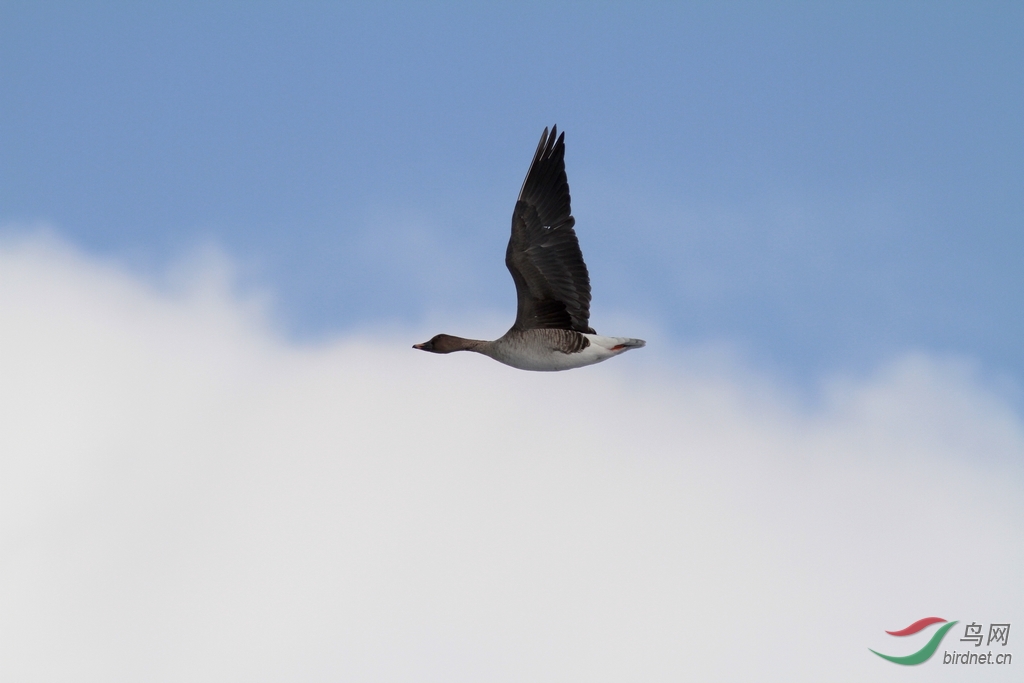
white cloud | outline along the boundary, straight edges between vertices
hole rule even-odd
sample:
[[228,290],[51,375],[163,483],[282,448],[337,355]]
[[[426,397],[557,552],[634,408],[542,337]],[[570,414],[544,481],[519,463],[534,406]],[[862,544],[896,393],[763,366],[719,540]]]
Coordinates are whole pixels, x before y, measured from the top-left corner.
[[[924,616],[1023,624],[1022,421],[962,363],[919,355],[897,359],[870,378],[827,382],[818,405],[804,408],[777,386],[737,369],[700,369],[701,354],[682,351],[553,375],[518,372],[468,354],[437,358],[408,348],[437,330],[342,339],[313,348],[287,344],[219,278],[195,276],[193,286],[167,291],[54,243],[28,239],[0,246],[0,661],[9,680],[654,681],[703,680],[965,680],[961,669],[932,660],[913,672],[873,657],[867,647],[904,655],[912,646],[883,634]],[[977,668],[972,680],[1010,680],[1023,662]],[[944,646],[963,649],[955,629]]]

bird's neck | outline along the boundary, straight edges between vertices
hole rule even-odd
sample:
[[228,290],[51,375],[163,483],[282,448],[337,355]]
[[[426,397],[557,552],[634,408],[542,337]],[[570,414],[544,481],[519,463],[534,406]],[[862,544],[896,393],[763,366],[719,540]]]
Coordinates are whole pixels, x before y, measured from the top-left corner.
[[486,354],[486,348],[491,342],[484,341],[459,337],[452,335],[446,340],[449,352],[462,351],[471,351]]

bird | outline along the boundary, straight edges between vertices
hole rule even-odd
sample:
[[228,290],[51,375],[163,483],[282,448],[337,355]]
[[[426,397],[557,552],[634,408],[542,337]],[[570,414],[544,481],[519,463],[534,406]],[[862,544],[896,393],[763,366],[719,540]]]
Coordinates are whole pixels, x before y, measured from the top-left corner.
[[543,132],[515,205],[505,261],[516,287],[518,304],[515,322],[503,336],[493,341],[474,340],[441,333],[412,348],[438,354],[465,351],[480,353],[513,368],[532,371],[561,371],[595,364],[646,344],[645,340],[598,335],[589,323],[591,295],[589,273],[583,258],[571,213],[570,194],[564,162],[565,150],[564,133],[558,134],[557,125]]

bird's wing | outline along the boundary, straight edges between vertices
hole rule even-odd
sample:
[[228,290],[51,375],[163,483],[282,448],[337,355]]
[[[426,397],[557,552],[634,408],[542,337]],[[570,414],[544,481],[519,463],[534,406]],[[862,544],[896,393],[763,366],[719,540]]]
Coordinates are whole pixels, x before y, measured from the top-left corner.
[[515,282],[518,298],[518,310],[514,329],[570,329],[580,332],[595,333],[589,326],[589,309],[591,298],[589,276],[573,226],[575,222],[571,215],[569,190],[564,163],[564,133],[556,138],[557,128],[553,127],[550,134],[545,129],[520,193],[512,218],[511,235],[506,254],[506,264]]

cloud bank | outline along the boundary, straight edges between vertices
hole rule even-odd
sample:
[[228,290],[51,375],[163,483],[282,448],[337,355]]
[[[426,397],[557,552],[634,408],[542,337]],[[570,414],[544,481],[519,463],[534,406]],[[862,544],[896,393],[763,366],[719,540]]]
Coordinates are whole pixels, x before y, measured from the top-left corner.
[[31,238],[0,244],[0,663],[11,681],[624,681],[1016,680],[1024,660],[1006,666],[944,667],[941,650],[966,649],[954,628],[934,659],[912,670],[881,660],[867,649],[905,655],[925,642],[884,635],[925,616],[1012,624],[1009,652],[1024,632],[1023,424],[1007,403],[978,380],[969,363],[917,354],[895,359],[870,377],[827,380],[813,405],[801,404],[776,383],[681,348],[562,374],[528,374],[467,354],[435,358],[408,348],[440,329],[356,335],[306,347],[277,336],[258,305],[236,294],[215,269],[184,270],[173,286],[155,284],[51,240]]

